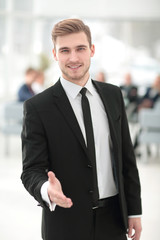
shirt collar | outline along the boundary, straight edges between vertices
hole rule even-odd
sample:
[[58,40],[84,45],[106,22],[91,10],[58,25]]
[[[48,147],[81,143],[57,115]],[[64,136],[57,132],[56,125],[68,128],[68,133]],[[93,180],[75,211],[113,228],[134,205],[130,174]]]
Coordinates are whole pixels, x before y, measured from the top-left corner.
[[92,95],[94,95],[95,89],[92,82],[92,81],[90,77],[84,87],[87,88],[88,92]]
[[[60,80],[63,87],[66,93],[74,99],[75,99],[81,90],[82,88],[81,86],[67,80],[62,77],[61,76]],[[94,91],[94,89],[91,79],[91,78],[90,76],[85,86],[83,87],[86,87],[89,92],[89,93],[93,95]]]

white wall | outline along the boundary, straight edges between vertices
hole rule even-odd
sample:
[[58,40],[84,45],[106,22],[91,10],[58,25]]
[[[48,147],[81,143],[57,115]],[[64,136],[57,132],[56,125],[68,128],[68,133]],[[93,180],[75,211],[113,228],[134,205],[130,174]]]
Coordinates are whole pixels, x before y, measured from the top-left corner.
[[[153,80],[149,73],[160,71],[160,67],[156,65],[157,70],[155,70],[155,64],[152,68],[152,62],[146,65],[146,61],[141,61],[141,65],[135,66],[135,58],[138,58],[138,65],[140,60],[146,56],[154,58],[159,62],[160,58],[160,0],[82,0],[77,1],[73,0],[60,0],[56,1],[52,0],[0,0],[0,91],[0,99],[7,98],[11,96],[15,97],[17,90],[24,80],[24,71],[29,66],[37,67],[39,59],[39,53],[46,53],[53,66],[47,76],[52,83],[59,75],[52,56],[51,29],[56,21],[69,17],[79,17],[84,19],[91,29],[93,39],[96,46],[96,54],[92,63],[92,70],[93,74],[100,68],[105,69],[111,78],[118,83],[122,69],[132,65],[140,77],[140,69],[145,70],[146,75],[144,76],[145,82]],[[111,46],[111,39],[113,43]],[[139,83],[139,79],[136,78]]]
[[36,13],[43,15],[49,15],[62,18],[72,16],[77,16],[85,18],[93,18],[116,19],[160,19],[160,0],[97,0],[81,0],[77,1],[73,0],[60,0],[56,1],[50,0],[35,0],[36,8]]

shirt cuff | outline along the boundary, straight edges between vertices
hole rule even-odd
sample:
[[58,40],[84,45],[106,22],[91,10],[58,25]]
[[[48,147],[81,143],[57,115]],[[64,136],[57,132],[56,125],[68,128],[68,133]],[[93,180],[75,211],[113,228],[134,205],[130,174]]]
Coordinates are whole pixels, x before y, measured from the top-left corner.
[[132,216],[128,216],[128,218],[139,218],[143,215],[130,215]]
[[48,191],[49,181],[46,182],[42,185],[41,190],[40,189],[42,199],[48,204],[50,211],[54,211],[56,206],[56,204],[50,201],[48,194]]

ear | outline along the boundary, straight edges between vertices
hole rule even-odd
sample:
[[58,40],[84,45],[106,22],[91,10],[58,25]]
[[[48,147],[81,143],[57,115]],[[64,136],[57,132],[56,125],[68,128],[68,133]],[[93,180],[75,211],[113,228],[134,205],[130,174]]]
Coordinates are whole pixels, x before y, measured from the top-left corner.
[[93,57],[95,53],[95,45],[92,44],[91,47],[91,57]]
[[56,50],[54,49],[52,50],[53,54],[55,60],[58,61],[56,53]]

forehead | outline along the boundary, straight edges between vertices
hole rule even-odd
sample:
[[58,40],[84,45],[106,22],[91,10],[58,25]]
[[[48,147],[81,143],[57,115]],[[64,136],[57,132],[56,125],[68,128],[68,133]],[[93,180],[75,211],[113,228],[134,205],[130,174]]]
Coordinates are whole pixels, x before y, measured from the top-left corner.
[[84,32],[80,32],[78,33],[74,33],[63,36],[58,36],[56,40],[56,44],[55,44],[57,49],[64,47],[71,48],[73,48],[80,45],[84,45],[89,46],[89,44],[86,34]]

